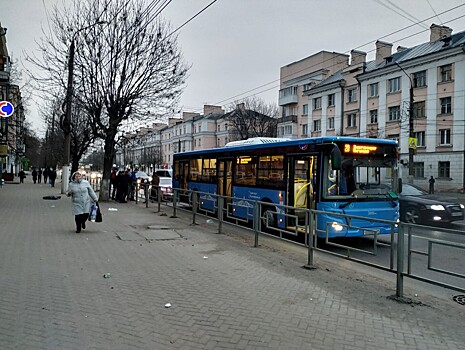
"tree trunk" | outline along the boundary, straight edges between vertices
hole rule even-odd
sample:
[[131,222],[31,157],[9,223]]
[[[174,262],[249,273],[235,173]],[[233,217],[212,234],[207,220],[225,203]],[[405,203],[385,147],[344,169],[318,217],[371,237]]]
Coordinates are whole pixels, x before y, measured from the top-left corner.
[[115,142],[116,130],[109,130],[107,135],[105,139],[104,151],[104,156],[103,175],[100,189],[99,198],[100,201],[109,201],[110,187],[111,183],[110,182],[111,173],[115,151]]

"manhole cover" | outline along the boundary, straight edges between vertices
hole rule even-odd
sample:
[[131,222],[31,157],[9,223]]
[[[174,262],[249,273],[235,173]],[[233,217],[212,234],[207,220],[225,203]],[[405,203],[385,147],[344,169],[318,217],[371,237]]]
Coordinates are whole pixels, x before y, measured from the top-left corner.
[[453,297],[453,300],[461,305],[465,305],[465,295],[457,295]]

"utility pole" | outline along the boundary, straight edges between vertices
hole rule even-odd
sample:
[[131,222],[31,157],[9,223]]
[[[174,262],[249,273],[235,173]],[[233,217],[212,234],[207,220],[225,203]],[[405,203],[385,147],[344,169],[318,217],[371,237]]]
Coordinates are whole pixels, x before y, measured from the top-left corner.
[[[413,185],[414,173],[414,147],[410,147],[410,142],[414,137],[414,123],[413,110],[414,96],[413,92],[414,86],[411,76],[398,64],[400,63],[394,62],[409,79],[410,84],[409,93],[409,139],[407,144],[408,146],[408,156],[409,154],[408,163],[408,168],[409,172],[408,177],[408,183]],[[415,144],[416,146],[416,141]]]
[[[410,145],[410,140],[414,138],[414,132],[413,111],[413,105],[414,99],[413,90],[414,88],[411,80],[410,79],[409,100],[409,143]],[[409,146],[409,162],[408,160],[409,175],[408,180],[409,184],[413,184],[414,174],[414,148]]]

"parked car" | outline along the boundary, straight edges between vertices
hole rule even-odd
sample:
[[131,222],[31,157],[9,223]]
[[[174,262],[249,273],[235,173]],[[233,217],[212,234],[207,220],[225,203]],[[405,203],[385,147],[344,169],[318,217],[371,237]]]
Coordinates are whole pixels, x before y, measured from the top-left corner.
[[159,177],[160,182],[159,183],[160,188],[163,200],[164,199],[168,199],[172,198],[173,194],[172,185],[172,178],[170,177]]
[[150,183],[151,179],[151,177],[147,175],[148,174],[142,171],[137,171],[135,175],[136,175],[137,181],[139,184]]
[[429,194],[419,187],[409,184],[402,184],[402,191],[399,195],[400,209],[400,219],[404,222],[416,224],[446,223],[465,219],[464,218],[464,204],[454,202],[447,198],[442,197],[435,194]]

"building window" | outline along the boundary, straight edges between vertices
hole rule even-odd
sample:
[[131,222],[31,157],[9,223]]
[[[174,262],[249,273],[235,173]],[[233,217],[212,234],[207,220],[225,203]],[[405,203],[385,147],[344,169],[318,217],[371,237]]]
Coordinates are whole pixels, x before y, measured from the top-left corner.
[[400,106],[395,106],[393,107],[389,107],[388,109],[389,119],[387,120],[392,121],[396,121],[400,120],[400,114],[401,116],[400,110]]
[[448,114],[452,113],[451,104],[451,97],[440,98],[441,114]]
[[376,110],[370,110],[370,124],[377,124],[378,122],[378,111]]
[[317,132],[321,131],[321,120],[314,120],[313,123],[313,131],[315,132]]
[[426,117],[425,110],[425,101],[423,101],[419,102],[413,103],[413,117],[416,118],[424,118]]
[[438,177],[441,178],[450,178],[450,162],[446,161],[444,162],[438,162]]
[[219,132],[221,129],[221,125],[217,125],[217,131]]
[[414,162],[413,165],[413,174],[415,178],[424,178],[424,162]]
[[347,127],[352,128],[352,127],[356,127],[356,114],[354,113],[352,113],[347,115]]
[[284,128],[284,135],[288,135],[292,134],[292,125],[285,125]]
[[335,126],[335,119],[334,117],[330,117],[329,119],[328,117],[328,130],[334,130]]
[[330,106],[330,107],[335,105],[335,96],[334,94],[330,94],[329,96],[328,94],[328,106]]
[[198,127],[198,131],[200,134],[201,130],[201,125],[199,125]]
[[397,142],[398,144],[399,142],[399,136],[400,138],[399,134],[391,134],[393,135],[388,135],[387,139],[393,140]]
[[321,97],[317,98],[314,98],[313,101],[313,109],[321,109]]
[[388,82],[388,92],[391,93],[400,91],[400,77],[396,77],[398,78],[389,79]]
[[449,129],[441,129],[439,130],[440,136],[440,145],[450,145],[451,143],[451,130]]
[[372,83],[374,84],[369,84],[369,97],[377,97],[378,95],[378,83]]
[[415,131],[414,136],[417,140],[417,147],[425,147],[426,144],[425,139],[425,132],[423,131],[421,132],[416,132]]
[[308,133],[308,124],[303,124],[302,127],[302,133],[303,135],[307,135]]
[[357,100],[357,93],[356,95],[357,90],[355,89],[349,89],[348,92],[348,101],[349,103],[356,102]]
[[421,71],[413,74],[413,86],[416,88],[421,87],[425,87],[426,85],[426,71]]
[[304,115],[308,115],[308,104],[304,104],[302,108],[302,114]]
[[453,65],[449,64],[440,67],[440,81],[443,82],[447,82],[452,80],[452,66]]

